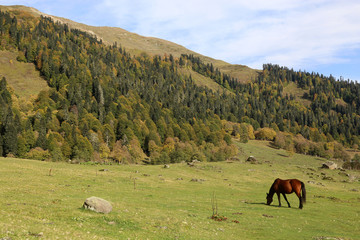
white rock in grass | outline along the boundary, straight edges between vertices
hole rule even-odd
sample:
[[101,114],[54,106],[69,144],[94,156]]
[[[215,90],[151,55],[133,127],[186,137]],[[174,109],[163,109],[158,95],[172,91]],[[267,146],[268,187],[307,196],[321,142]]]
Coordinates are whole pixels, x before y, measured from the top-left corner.
[[96,212],[101,213],[110,213],[112,210],[112,205],[108,201],[101,198],[96,197],[92,196],[94,197],[87,198],[84,203],[83,206],[85,209],[89,209]]

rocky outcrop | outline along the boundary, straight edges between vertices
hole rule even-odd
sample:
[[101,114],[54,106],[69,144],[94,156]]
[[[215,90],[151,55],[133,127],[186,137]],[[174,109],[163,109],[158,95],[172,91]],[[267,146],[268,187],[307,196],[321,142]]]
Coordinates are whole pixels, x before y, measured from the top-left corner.
[[249,156],[246,161],[246,162],[250,162],[252,164],[258,164],[259,163],[257,159],[253,156]]
[[322,168],[333,170],[333,169],[337,169],[337,164],[333,162],[329,161],[324,163],[323,162]]

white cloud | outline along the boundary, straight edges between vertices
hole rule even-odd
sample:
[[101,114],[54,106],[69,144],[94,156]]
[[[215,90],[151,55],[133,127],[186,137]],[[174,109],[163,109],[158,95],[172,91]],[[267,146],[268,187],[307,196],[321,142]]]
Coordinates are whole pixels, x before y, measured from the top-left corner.
[[246,63],[254,67],[260,67],[262,63],[271,62],[298,67],[307,67],[314,64],[326,64],[344,58],[339,56],[339,52],[355,48],[359,48],[360,38],[360,17],[358,13],[360,9],[360,4],[353,4],[349,5],[342,3],[324,3],[309,9],[310,5],[303,5],[302,7],[285,10],[275,14],[261,15],[254,22],[249,21],[246,27],[238,38],[235,37],[228,42],[223,41],[220,45],[219,58],[227,58],[231,62],[242,62],[242,60],[252,59],[257,58],[252,62]]
[[253,67],[260,68],[263,63],[270,62],[301,68],[313,65],[331,63],[335,61],[346,61],[345,57],[340,57],[339,52],[359,47],[360,39],[360,4],[355,1],[301,0],[296,1],[280,0],[272,1],[264,0],[242,1],[207,1],[203,0],[187,1],[174,1],[162,0],[146,1],[142,0],[126,1],[118,1],[106,0],[101,4],[104,9],[110,10],[112,15],[116,20],[118,26],[143,35],[164,38],[181,44],[203,54],[235,63],[247,64]]

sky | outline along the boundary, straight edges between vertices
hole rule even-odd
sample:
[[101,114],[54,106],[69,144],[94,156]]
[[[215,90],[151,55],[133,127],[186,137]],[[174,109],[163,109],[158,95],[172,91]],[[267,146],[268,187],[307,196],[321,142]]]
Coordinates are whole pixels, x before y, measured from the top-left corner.
[[234,64],[241,64],[257,69],[262,69],[262,65],[266,63],[278,64],[296,70],[304,70],[308,72],[317,72],[326,76],[332,75],[336,78],[350,79],[360,82],[360,0],[354,0],[216,0],[95,0],[0,0],[0,5],[23,5],[33,7],[47,14],[63,17],[79,22],[95,26],[107,26],[118,27],[141,35],[165,39],[179,44],[198,53]]

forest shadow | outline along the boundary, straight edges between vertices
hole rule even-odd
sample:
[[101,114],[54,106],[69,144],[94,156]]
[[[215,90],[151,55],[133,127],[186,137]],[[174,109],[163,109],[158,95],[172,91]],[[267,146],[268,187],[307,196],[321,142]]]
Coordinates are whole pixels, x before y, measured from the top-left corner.
[[269,144],[267,144],[267,146],[277,150],[281,149],[272,142],[269,142]]

